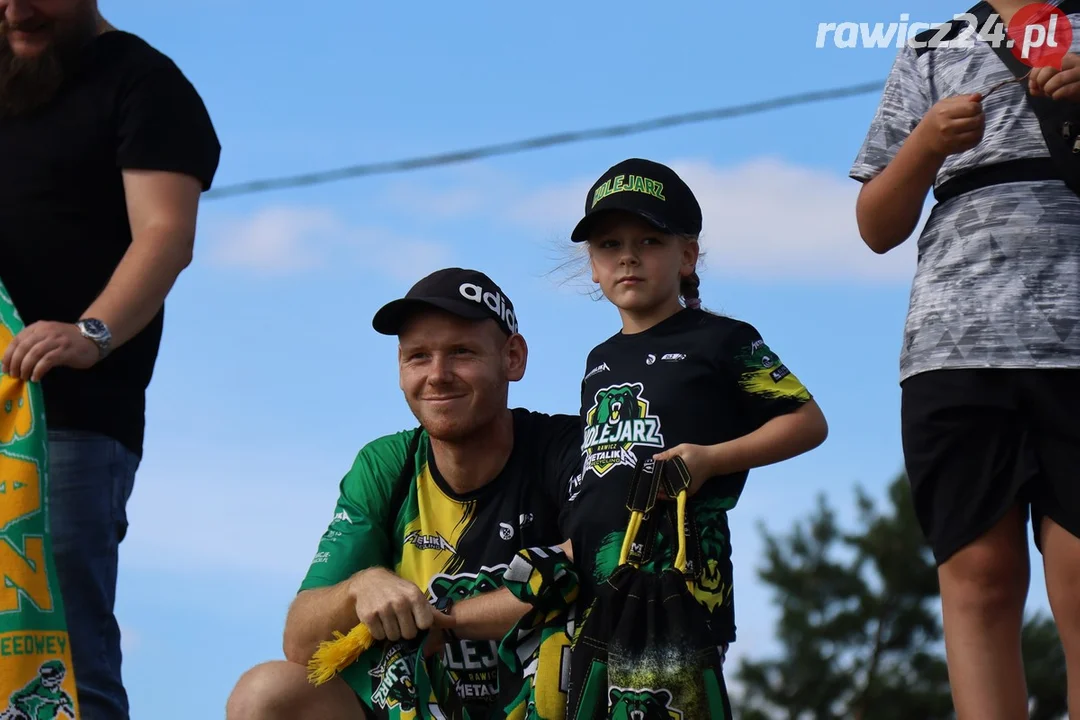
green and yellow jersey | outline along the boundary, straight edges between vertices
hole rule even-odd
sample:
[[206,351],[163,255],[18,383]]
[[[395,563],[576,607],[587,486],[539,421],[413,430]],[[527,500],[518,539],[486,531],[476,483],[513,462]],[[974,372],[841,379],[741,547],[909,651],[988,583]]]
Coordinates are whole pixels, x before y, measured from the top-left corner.
[[[334,515],[301,586],[301,591],[334,585],[367,568],[378,566],[390,568],[425,591],[433,604],[447,595],[458,601],[502,586],[505,571],[519,549],[561,543],[558,527],[558,497],[572,475],[580,471],[580,423],[574,415],[547,415],[514,408],[514,449],[503,471],[485,487],[462,496],[451,491],[433,462],[427,435],[419,428],[386,436],[365,445],[342,482]],[[372,648],[342,674],[372,717],[400,720],[416,717],[416,695],[412,676],[415,642],[387,642]],[[474,720],[497,716],[493,709],[498,691],[498,642],[465,640],[446,644],[442,659],[453,685]],[[412,446],[411,470],[404,479],[408,485],[400,507],[391,507],[397,485],[408,466]]]

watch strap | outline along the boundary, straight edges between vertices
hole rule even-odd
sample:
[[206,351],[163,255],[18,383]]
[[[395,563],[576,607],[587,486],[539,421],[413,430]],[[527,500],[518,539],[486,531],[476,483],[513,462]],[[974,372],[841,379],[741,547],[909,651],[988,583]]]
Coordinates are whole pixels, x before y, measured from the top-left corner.
[[[453,606],[454,602],[453,598],[448,595],[438,599],[434,605],[434,611],[449,615]],[[451,628],[444,628],[440,630],[446,635],[447,640],[452,640],[456,642],[458,638]]]
[[[75,323],[81,334],[92,342],[98,347],[100,360],[108,355],[111,349],[111,341],[112,337],[107,325],[103,321],[93,318],[83,318]],[[103,329],[103,333],[96,333],[91,331],[88,327],[92,323],[97,324]]]

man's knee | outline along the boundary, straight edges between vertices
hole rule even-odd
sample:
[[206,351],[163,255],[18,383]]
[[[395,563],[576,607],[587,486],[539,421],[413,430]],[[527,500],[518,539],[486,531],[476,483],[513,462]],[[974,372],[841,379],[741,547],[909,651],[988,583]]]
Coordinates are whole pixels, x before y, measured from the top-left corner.
[[259,665],[244,673],[231,693],[226,706],[226,720],[305,720],[318,718],[322,720],[364,720],[365,716],[355,696],[345,683],[338,678],[320,687],[315,687],[307,680],[305,667],[285,661],[274,661]]
[[268,720],[279,717],[284,718],[290,709],[301,702],[306,689],[300,682],[304,677],[297,678],[297,673],[290,663],[276,661],[262,664],[250,669],[241,676],[227,702],[226,713],[227,720]]

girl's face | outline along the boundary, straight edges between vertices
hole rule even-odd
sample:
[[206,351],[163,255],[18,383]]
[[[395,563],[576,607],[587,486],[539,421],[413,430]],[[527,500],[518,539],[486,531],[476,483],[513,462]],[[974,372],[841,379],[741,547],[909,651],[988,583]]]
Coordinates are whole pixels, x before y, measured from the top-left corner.
[[622,311],[637,316],[676,312],[679,308],[680,280],[694,272],[698,255],[698,244],[678,237],[666,235],[638,216],[620,211],[611,213],[598,222],[589,240],[589,249],[593,281],[598,283],[607,299]]

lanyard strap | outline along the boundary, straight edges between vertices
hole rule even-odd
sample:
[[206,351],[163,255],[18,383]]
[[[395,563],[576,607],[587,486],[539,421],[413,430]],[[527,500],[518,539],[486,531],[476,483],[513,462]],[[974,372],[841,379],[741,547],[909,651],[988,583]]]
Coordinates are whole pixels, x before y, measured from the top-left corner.
[[[678,545],[674,568],[685,575],[687,560],[687,534],[686,511],[691,480],[690,474],[682,459],[677,456],[670,461],[656,461],[650,458],[638,461],[632,478],[627,505],[630,515],[626,533],[620,553],[619,565],[628,565],[640,567],[643,546],[637,542],[642,525],[655,509],[661,483],[666,494],[676,500],[676,529],[678,536]],[[687,585],[692,588],[692,581],[687,579]]]

